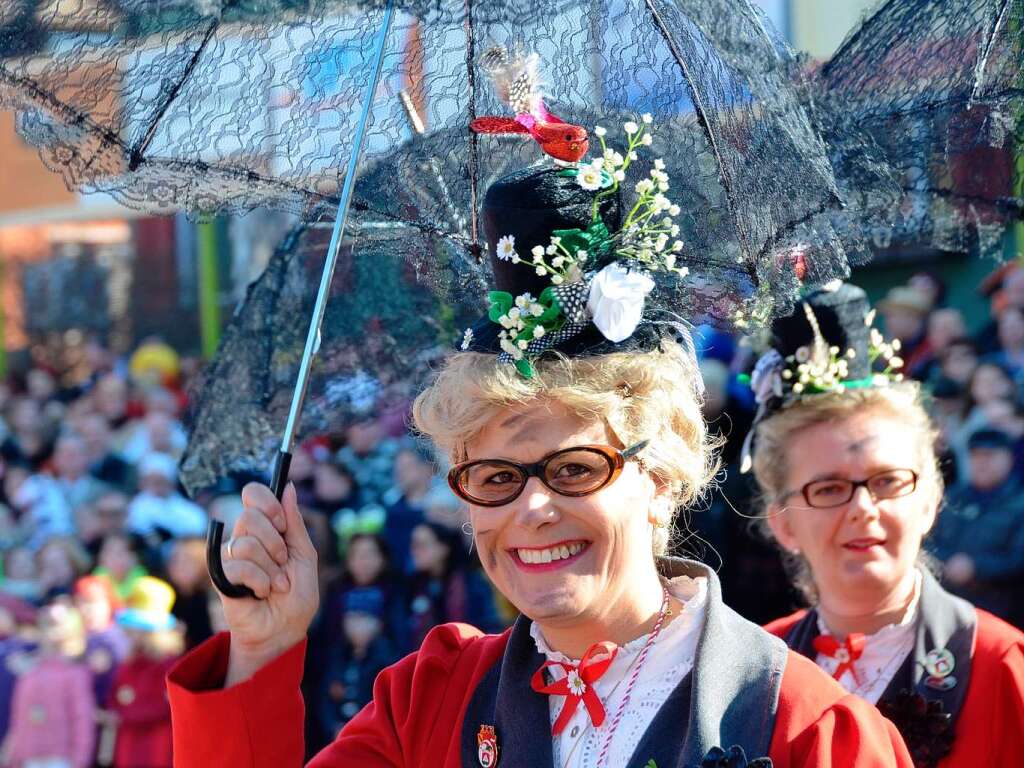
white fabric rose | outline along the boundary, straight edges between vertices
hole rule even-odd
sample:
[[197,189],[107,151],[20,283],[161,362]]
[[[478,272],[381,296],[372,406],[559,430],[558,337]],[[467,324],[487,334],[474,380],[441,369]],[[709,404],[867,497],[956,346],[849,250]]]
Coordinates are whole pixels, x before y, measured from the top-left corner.
[[630,271],[616,262],[608,265],[591,279],[587,308],[594,323],[605,337],[613,342],[621,342],[633,333],[641,319],[645,298],[655,287],[652,279],[638,271]]

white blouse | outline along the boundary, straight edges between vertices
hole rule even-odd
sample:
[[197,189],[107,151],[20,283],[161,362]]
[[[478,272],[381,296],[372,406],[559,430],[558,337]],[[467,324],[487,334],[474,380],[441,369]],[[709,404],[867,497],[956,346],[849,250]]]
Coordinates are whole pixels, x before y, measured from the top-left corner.
[[[630,695],[630,702],[615,731],[606,763],[609,767],[626,765],[640,740],[657,713],[672,692],[693,667],[698,641],[704,623],[708,584],[706,579],[681,576],[666,583],[671,595],[684,604],[684,609],[663,628],[650,650]],[[633,673],[633,665],[647,641],[646,634],[621,647],[607,671],[593,685],[605,709],[606,718],[601,727],[595,729],[582,701],[562,733],[553,737],[553,765],[557,768],[596,768],[600,753]],[[530,631],[539,652],[551,661],[578,664],[580,660],[571,660],[548,646],[537,623],[533,623]],[[549,698],[550,719],[553,727],[567,698],[552,694]],[[561,667],[548,667],[555,680],[563,674]]]
[[[907,657],[913,651],[916,634],[915,627],[921,587],[921,574],[918,572],[913,597],[903,617],[897,622],[884,627],[873,634],[865,636],[865,643],[861,657],[853,662],[856,678],[848,669],[837,681],[849,692],[857,695],[876,705]],[[840,663],[837,659],[819,653],[815,660],[818,666],[830,675],[834,674]],[[819,613],[817,618],[820,634],[832,634]]]

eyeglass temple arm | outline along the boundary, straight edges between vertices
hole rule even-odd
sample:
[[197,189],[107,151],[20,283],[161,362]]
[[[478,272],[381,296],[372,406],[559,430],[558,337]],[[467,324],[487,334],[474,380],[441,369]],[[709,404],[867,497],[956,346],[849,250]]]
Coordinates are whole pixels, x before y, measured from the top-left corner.
[[630,458],[649,446],[650,440],[644,440],[624,450],[621,453],[624,458]]

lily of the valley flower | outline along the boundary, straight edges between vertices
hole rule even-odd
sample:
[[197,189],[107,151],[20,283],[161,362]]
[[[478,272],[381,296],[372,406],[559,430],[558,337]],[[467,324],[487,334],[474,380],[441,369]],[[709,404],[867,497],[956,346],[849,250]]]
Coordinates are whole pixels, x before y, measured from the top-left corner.
[[615,261],[597,273],[591,281],[587,307],[593,322],[605,337],[616,343],[622,341],[630,336],[640,322],[646,295],[654,289],[654,283],[650,277],[638,271],[630,271]]

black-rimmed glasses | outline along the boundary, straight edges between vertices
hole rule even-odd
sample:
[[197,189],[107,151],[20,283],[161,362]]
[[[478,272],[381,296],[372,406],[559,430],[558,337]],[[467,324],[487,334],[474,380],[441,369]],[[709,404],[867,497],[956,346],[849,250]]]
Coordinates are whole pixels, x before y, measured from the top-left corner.
[[612,483],[622,471],[626,461],[634,457],[649,444],[649,440],[645,440],[621,450],[605,445],[585,445],[558,450],[531,464],[524,464],[502,459],[485,459],[463,462],[453,467],[448,474],[448,482],[454,493],[467,502],[480,506],[496,507],[510,503],[520,496],[530,477],[536,477],[550,490],[560,495],[572,497],[585,496],[596,492]]
[[917,489],[918,473],[910,469],[892,469],[876,473],[863,480],[831,479],[815,480],[804,485],[797,491],[790,491],[783,495],[781,500],[800,492],[809,507],[814,508],[830,508],[844,505],[851,501],[858,488],[862,487],[866,488],[873,501],[903,497],[912,493]]

